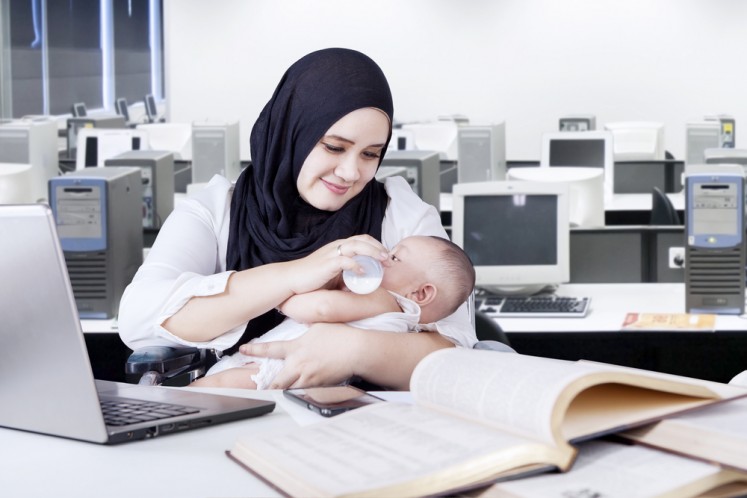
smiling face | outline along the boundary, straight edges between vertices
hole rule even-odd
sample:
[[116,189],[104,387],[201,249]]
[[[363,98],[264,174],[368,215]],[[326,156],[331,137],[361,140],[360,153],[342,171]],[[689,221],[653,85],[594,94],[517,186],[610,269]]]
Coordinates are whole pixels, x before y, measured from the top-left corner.
[[362,108],[345,115],[333,125],[313,148],[304,162],[297,180],[297,188],[300,195],[307,203],[321,210],[336,211],[359,193],[375,176],[389,132],[389,120],[385,113],[375,108]]

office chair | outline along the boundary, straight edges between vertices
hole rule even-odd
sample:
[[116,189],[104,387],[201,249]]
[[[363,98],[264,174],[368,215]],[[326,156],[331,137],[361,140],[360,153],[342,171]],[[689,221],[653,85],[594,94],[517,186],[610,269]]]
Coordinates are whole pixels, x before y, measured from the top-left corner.
[[181,387],[185,386],[205,374],[210,367],[217,361],[214,351],[192,347],[149,346],[135,350],[128,358],[125,367],[125,378],[128,383],[147,385],[163,385]]
[[658,187],[654,187],[652,191],[652,207],[650,219],[650,224],[653,225],[663,226],[670,225],[680,225],[682,224],[679,216],[671,201]]

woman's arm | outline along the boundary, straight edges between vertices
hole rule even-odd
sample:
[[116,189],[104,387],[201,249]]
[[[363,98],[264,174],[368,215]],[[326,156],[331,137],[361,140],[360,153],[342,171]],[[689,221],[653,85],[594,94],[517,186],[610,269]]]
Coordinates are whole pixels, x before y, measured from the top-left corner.
[[364,330],[342,324],[319,324],[311,325],[308,332],[297,340],[246,344],[241,346],[240,351],[245,354],[265,357],[286,359],[283,370],[277,375],[270,388],[277,389],[339,384],[357,375],[376,384],[398,390],[408,390],[411,374],[418,362],[434,351],[455,345],[438,333],[425,332],[417,333],[394,333]]
[[[225,290],[219,294],[203,297],[197,296],[191,299],[176,313],[162,324],[165,329],[182,338],[194,342],[210,340],[279,305],[294,295],[307,293],[321,288],[334,279],[344,270],[356,268],[357,264],[349,255],[362,254],[386,260],[386,254],[380,244],[371,237],[364,235],[331,242],[306,257],[287,262],[270,264],[233,273],[228,280]],[[344,244],[346,254],[341,254],[336,248]]]
[[[292,295],[317,289],[338,275],[341,270],[357,266],[350,256],[359,253],[382,259],[386,258],[382,245],[365,235],[331,243],[301,260],[274,264],[237,272],[227,271],[225,261],[228,234],[230,199],[230,181],[217,177],[207,187],[179,205],[167,219],[145,261],[124,293],[119,310],[119,332],[123,341],[132,349],[153,345],[194,345],[222,350],[234,345],[241,335],[248,320],[278,305]],[[342,257],[336,250],[341,243],[344,249]]]
[[363,295],[340,289],[322,289],[302,294],[293,295],[279,306],[279,310],[284,314],[299,322],[306,323],[324,322],[329,323],[343,323],[367,318],[384,313],[402,311],[396,300],[391,294],[382,288],[378,288],[372,293]]

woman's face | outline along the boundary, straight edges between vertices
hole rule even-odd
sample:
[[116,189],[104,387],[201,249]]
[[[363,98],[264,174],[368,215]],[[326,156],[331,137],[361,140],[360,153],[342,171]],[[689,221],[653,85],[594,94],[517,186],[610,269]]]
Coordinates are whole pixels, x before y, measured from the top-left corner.
[[369,181],[373,179],[389,133],[389,120],[385,113],[373,108],[362,108],[345,115],[332,126],[314,147],[303,164],[297,180],[297,188],[302,198],[309,204],[321,210],[336,211],[361,191]]

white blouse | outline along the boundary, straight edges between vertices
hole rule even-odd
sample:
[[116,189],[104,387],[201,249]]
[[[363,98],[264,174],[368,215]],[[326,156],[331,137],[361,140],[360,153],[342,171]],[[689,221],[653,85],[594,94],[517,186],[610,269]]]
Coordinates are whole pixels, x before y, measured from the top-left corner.
[[[229,229],[230,207],[233,185],[225,177],[215,176],[206,187],[180,202],[164,223],[147,257],[123,295],[120,305],[118,320],[119,334],[124,343],[132,349],[155,345],[184,345],[226,350],[238,342],[245,328],[245,323],[208,342],[197,343],[183,340],[160,326],[193,297],[214,295],[224,292],[231,272],[226,270],[226,255]],[[419,198],[402,177],[387,178],[385,186],[390,199],[382,225],[382,244],[390,250],[403,238],[413,235],[426,235],[447,236],[436,209]],[[436,323],[434,328],[457,345],[471,348],[477,340],[469,317],[467,305],[463,304],[454,314]]]

